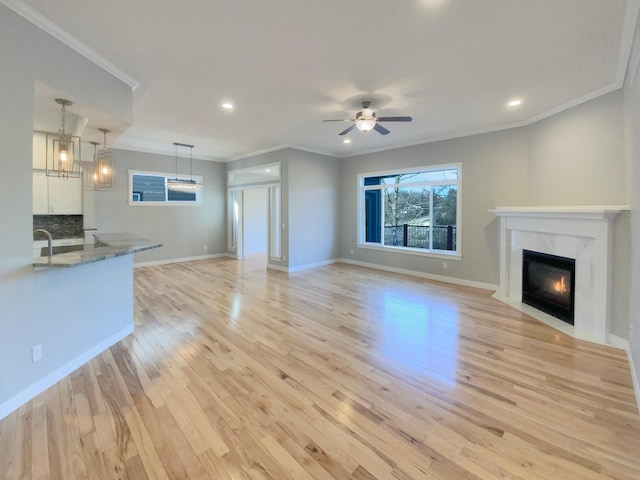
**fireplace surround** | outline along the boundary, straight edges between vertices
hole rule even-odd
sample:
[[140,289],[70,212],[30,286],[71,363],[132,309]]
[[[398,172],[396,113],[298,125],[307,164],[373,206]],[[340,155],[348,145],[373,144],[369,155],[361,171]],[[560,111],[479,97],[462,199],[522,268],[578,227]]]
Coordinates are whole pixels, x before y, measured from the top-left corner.
[[[554,327],[574,337],[602,343],[610,343],[612,299],[612,249],[613,219],[621,212],[630,209],[626,206],[569,206],[565,207],[498,207],[490,211],[500,218],[500,285],[495,297]],[[564,322],[524,303],[522,296],[523,250],[528,250],[575,259],[574,325]]]

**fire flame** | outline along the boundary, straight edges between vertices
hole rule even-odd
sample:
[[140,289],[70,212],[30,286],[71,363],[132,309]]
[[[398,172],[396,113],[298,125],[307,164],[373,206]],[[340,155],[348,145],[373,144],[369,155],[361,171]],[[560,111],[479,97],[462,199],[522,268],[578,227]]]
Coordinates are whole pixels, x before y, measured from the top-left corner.
[[565,283],[565,277],[563,276],[559,281],[553,282],[553,288],[556,292],[561,293],[566,293],[568,289]]

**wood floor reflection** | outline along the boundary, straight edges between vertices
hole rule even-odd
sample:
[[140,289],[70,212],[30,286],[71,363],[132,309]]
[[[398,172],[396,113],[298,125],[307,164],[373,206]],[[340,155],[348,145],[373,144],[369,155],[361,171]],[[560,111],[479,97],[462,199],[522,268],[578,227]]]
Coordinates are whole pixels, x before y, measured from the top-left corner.
[[217,259],[135,269],[135,332],[0,422],[0,477],[8,479],[110,478],[128,479],[459,479],[640,479],[640,423],[625,351],[574,340],[491,298],[491,292],[338,264],[292,274],[266,270],[260,262]]

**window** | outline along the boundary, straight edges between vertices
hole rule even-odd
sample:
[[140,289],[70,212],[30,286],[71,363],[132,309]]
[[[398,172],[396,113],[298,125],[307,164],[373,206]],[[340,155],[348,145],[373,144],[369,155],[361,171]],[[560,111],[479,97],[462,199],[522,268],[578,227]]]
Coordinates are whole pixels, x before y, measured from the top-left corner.
[[[130,205],[187,205],[194,206],[201,205],[202,190],[202,176],[192,176],[177,175],[178,180],[185,180],[185,183],[172,186],[170,181],[176,179],[176,175],[166,173],[134,171],[129,170],[129,187],[128,196]],[[194,183],[190,184],[191,179]]]
[[426,167],[390,172],[382,172],[358,175],[359,187],[358,246],[389,249],[410,253],[427,254],[459,255],[459,237],[461,164],[454,164],[434,167]]

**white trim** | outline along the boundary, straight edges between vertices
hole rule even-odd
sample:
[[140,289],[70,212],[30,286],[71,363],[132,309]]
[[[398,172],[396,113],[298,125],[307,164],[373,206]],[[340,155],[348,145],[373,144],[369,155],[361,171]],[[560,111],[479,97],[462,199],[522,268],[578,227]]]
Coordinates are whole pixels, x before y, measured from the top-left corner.
[[635,395],[638,408],[638,412],[640,413],[640,381],[638,377],[638,372],[635,367],[632,354],[628,343],[627,341],[626,348],[627,356],[630,368]]
[[629,205],[579,205],[577,206],[501,206],[488,211],[500,217],[538,217],[547,218],[600,219],[612,218],[621,212],[630,210]]
[[629,350],[629,344],[627,340],[621,337],[619,337],[613,334],[609,334],[609,340],[608,344],[617,348],[619,348],[625,350]]
[[276,187],[281,187],[281,182],[282,181],[278,180],[274,182],[264,181],[270,183],[259,183],[253,184],[255,183],[244,184],[233,186],[226,187],[228,192],[236,191],[236,192],[245,190],[256,189],[266,189]]
[[617,71],[615,83],[621,87],[624,85],[627,72],[631,61],[634,48],[636,33],[636,26],[640,9],[640,0],[627,0],[620,43]]
[[610,345],[625,350],[627,355],[627,359],[630,367],[630,370],[635,397],[639,414],[640,412],[640,384],[630,348],[629,341],[625,339],[612,334],[610,334],[609,339]]
[[0,405],[0,420],[16,410],[29,401],[82,366],[113,345],[134,332],[133,321],[130,325],[122,329],[99,343],[74,359],[29,386]]
[[[269,163],[251,166],[243,168],[235,169],[231,169],[227,171],[227,174],[234,173],[244,173],[253,171],[259,168],[277,167],[281,169],[282,161],[277,161]],[[281,176],[273,177],[273,181],[277,180],[277,181],[281,180]]]
[[301,271],[315,268],[333,264],[338,262],[338,259],[333,259],[329,260],[301,265],[294,267],[290,267],[286,269],[290,273],[298,272]]
[[140,82],[130,75],[118,67],[105,57],[68,32],[28,4],[21,0],[0,0],[1,3],[22,17],[86,58],[96,65],[112,75],[126,84],[134,91],[140,86]]
[[638,74],[638,69],[640,65],[640,36],[636,35],[634,39],[627,72],[627,76],[625,81],[627,82],[629,86],[632,86]]
[[489,290],[492,291],[497,291],[500,286],[497,285],[458,278],[432,274],[418,271],[387,266],[343,258],[338,258],[334,263],[344,263],[373,269],[386,271],[424,278],[430,280],[458,285]]
[[286,267],[281,266],[269,263],[267,265],[268,270],[269,269],[271,269],[287,273],[289,273],[289,269]]
[[356,243],[356,248],[381,251],[392,253],[396,253],[408,255],[413,255],[437,258],[445,260],[462,261],[462,255],[456,252],[449,253],[445,250],[431,250],[412,247],[394,246],[389,246],[371,243]]
[[322,150],[304,146],[295,144],[281,144],[279,145],[247,153],[233,156],[224,159],[227,162],[231,162],[242,159],[249,158],[260,155],[286,149],[293,149],[335,158],[339,158],[335,154]]
[[[147,171],[132,169],[128,169],[128,205],[138,207],[156,207],[160,206],[164,207],[173,206],[201,207],[203,203],[204,176],[200,175],[161,172],[155,171]],[[165,200],[161,201],[133,201],[133,194],[136,193],[133,189],[133,176],[151,176],[164,178],[165,196]],[[174,179],[185,180],[195,180],[199,185],[195,190],[195,201],[177,201],[168,199],[170,189],[168,185],[169,181]]]
[[134,268],[152,266],[163,265],[175,263],[179,263],[193,261],[209,259],[214,258],[225,257],[236,258],[231,255],[227,253],[220,253],[218,254],[211,254],[199,256],[177,258],[171,259],[167,259],[154,261],[142,262],[134,263]]
[[[154,154],[171,157],[173,160],[175,157],[175,150],[169,147],[159,148],[161,147],[141,146],[132,142],[135,140],[128,139],[126,144],[122,141],[122,137],[118,137],[110,146],[110,149],[124,151],[129,151],[133,152]],[[200,148],[198,153],[194,153],[193,160],[197,160],[208,161],[216,163],[225,164],[224,157],[205,156]],[[188,159],[191,157],[185,157]]]
[[[460,241],[462,237],[461,225],[462,211],[462,162],[449,163],[424,166],[409,167],[397,170],[390,170],[374,172],[362,172],[356,174],[357,186],[356,194],[357,214],[356,232],[357,236],[357,247],[397,253],[462,260],[462,250]],[[456,184],[456,225],[457,233],[456,250],[448,254],[443,251],[430,248],[423,249],[421,248],[384,245],[385,208],[381,208],[381,230],[382,237],[380,243],[366,243],[366,235],[365,226],[367,212],[365,212],[365,197],[367,191],[378,190],[383,192],[388,189],[400,187],[411,187],[417,185],[429,186],[431,193],[434,186],[449,185]],[[404,184],[396,184],[364,185],[366,178],[373,177],[401,175],[407,173],[428,173],[444,171],[454,170],[458,173],[455,179],[445,180],[412,182]],[[430,194],[429,207],[433,212],[433,195]],[[431,233],[429,246],[433,246]]]

